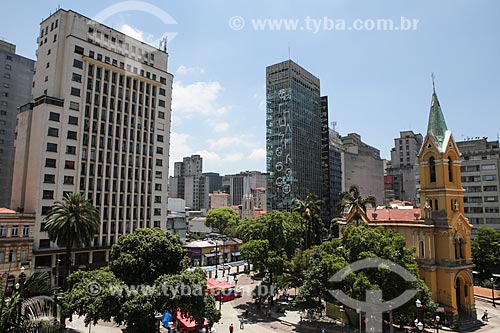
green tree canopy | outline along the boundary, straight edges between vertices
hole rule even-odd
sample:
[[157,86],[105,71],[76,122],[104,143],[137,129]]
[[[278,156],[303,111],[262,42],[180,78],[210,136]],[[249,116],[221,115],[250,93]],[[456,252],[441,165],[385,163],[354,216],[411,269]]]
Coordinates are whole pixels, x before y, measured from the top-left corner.
[[[7,295],[4,288],[0,288],[0,332],[29,332],[34,326],[36,319],[43,317],[52,315],[57,306],[54,297],[54,293],[50,286],[49,276],[47,272],[34,272],[23,284],[19,291],[15,291],[11,294]],[[2,281],[0,278],[0,286]]]
[[74,247],[81,245],[89,245],[99,229],[100,221],[99,214],[96,208],[80,193],[70,193],[65,195],[62,202],[56,202],[51,208],[45,218],[46,225],[45,226],[51,241],[56,243],[58,246],[66,248],[65,265],[66,268],[65,277],[69,275],[71,267],[71,254]]
[[306,249],[313,245],[320,245],[326,232],[324,224],[321,218],[321,211],[322,201],[315,194],[308,193],[305,200],[294,199],[294,206],[293,210],[299,213],[303,220],[304,224],[304,248]]
[[132,233],[122,237],[113,245],[110,257],[110,268],[113,273],[126,284],[132,285],[147,284],[152,285],[159,276],[166,274],[174,274],[180,272],[185,266],[186,261],[185,252],[179,237],[170,233],[157,228],[145,228],[141,229],[137,229]]
[[498,272],[500,265],[500,232],[490,227],[479,227],[477,233],[471,243],[473,261],[476,266],[474,269],[480,273],[481,278],[486,279],[494,272]]
[[356,185],[352,185],[347,192],[341,192],[341,201],[336,209],[340,212],[347,208],[351,208],[355,210],[354,217],[356,224],[359,224],[361,217],[361,211],[366,213],[367,205],[372,205],[370,206],[376,207],[376,202],[375,197],[371,196],[364,198],[360,195],[359,189]]
[[64,296],[63,300],[69,313],[85,316],[85,323],[94,323],[101,319],[108,322],[112,319],[118,323],[126,323],[129,332],[155,332],[155,314],[170,309],[174,316],[178,308],[182,313],[189,313],[200,326],[205,318],[216,323],[220,318],[220,313],[215,307],[215,300],[206,295],[206,277],[203,270],[183,271],[185,260],[184,252],[178,236],[155,229],[137,229],[131,234],[123,237],[113,245],[110,266],[95,271],[79,271],[71,275],[69,279],[71,288]]
[[[413,257],[415,249],[407,249],[404,237],[392,231],[380,228],[376,229],[364,225],[358,226],[348,225],[342,228],[342,239],[333,239],[309,250],[300,255],[302,257],[293,261],[296,270],[304,269],[303,285],[297,298],[296,303],[298,307],[311,312],[322,310],[321,300],[335,301],[328,290],[339,289],[343,291],[352,298],[364,300],[366,289],[377,289],[382,290],[384,300],[390,300],[398,296],[407,289],[418,289],[419,293],[413,299],[397,310],[398,319],[405,321],[409,321],[416,311],[414,301],[418,298],[429,308],[435,306],[430,296],[430,292],[424,282],[418,278],[418,267]],[[407,282],[398,275],[383,267],[366,269],[349,274],[342,283],[333,284],[328,281],[334,274],[349,264],[366,258],[380,258],[389,260],[402,266],[417,278],[417,282]]]
[[206,217],[205,221],[205,225],[210,228],[216,233],[225,234],[228,229],[232,229],[236,228],[240,218],[238,213],[233,209],[229,207],[223,207],[209,210]]

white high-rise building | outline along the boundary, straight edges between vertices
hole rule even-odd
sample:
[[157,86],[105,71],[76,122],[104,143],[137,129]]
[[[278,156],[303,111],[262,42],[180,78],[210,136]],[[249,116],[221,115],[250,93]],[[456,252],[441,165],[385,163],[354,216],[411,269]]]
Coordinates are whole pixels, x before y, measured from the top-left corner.
[[34,101],[22,107],[18,116],[14,177],[11,205],[16,210],[36,213],[36,230],[34,247],[34,268],[53,272],[64,252],[49,241],[43,222],[44,216],[55,201],[60,201],[66,192],[82,192],[99,209],[101,220],[100,229],[90,249],[77,249],[73,262],[75,266],[108,262],[109,249],[119,237],[141,227],[160,227],[167,231],[167,187],[169,159],[172,76],[167,70],[168,55],[165,49],[158,49],[72,11],[61,9],[41,22],[32,92]]

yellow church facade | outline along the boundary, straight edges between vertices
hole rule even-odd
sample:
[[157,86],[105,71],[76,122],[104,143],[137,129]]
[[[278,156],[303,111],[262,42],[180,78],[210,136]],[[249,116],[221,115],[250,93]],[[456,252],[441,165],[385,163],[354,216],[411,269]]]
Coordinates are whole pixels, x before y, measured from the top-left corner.
[[[420,208],[403,209],[369,209],[362,217],[370,226],[390,229],[404,236],[408,247],[415,247],[420,276],[429,288],[435,301],[444,307],[452,308],[455,314],[464,314],[475,317],[476,315],[473,287],[471,244],[471,234],[472,226],[464,214],[464,190],[461,183],[460,164],[460,153],[451,133],[447,128],[435,90],[433,90],[427,133],[418,157],[420,173]],[[352,218],[349,211],[345,217],[348,224]]]

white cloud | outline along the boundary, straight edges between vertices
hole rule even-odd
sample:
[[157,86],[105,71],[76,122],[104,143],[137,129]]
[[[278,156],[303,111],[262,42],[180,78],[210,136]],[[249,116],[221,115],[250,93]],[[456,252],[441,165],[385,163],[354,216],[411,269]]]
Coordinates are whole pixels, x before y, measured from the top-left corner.
[[225,112],[224,107],[220,108],[216,106],[216,102],[220,94],[224,89],[220,83],[216,81],[210,82],[205,82],[201,81],[186,85],[185,85],[180,81],[174,81],[172,96],[172,108],[173,112],[190,113],[199,113],[207,115],[212,113],[219,114]]
[[213,126],[213,130],[216,132],[224,132],[228,130],[229,128],[229,124],[227,122],[223,122],[223,121],[221,122],[216,122]]
[[255,140],[251,136],[245,135],[238,136],[233,136],[223,137],[216,139],[207,139],[208,143],[211,149],[217,149],[233,147],[239,148],[243,147],[250,148],[255,147]]
[[256,148],[258,149],[253,149],[251,153],[248,158],[251,160],[262,161],[266,159],[266,149],[262,148]]
[[194,66],[196,67],[190,67],[182,65],[181,65],[177,68],[176,73],[180,75],[195,74],[203,74],[205,73],[205,69],[200,67]]
[[224,162],[233,163],[243,160],[244,156],[244,154],[240,152],[237,152],[233,153],[229,153],[225,155],[224,156]]
[[169,162],[170,168],[169,174],[173,174],[173,166],[174,162],[182,161],[182,158],[191,154],[192,149],[188,142],[192,139],[190,135],[181,133],[177,133],[172,131],[170,138],[170,158]]
[[150,41],[153,37],[152,35],[148,34],[143,31],[126,24],[123,24],[118,30],[131,37],[141,41],[146,42]]

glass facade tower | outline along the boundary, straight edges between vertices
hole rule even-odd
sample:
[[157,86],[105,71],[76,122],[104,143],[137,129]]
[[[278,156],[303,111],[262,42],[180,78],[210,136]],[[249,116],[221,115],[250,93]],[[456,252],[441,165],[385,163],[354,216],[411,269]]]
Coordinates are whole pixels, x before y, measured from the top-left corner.
[[266,119],[266,157],[268,177],[268,191],[267,210],[290,210],[295,198],[303,200],[309,192],[323,198],[322,187],[323,178],[322,159],[322,126],[325,116],[321,117],[320,98],[320,80],[309,72],[292,61],[289,60],[266,67],[266,98],[267,102]]

